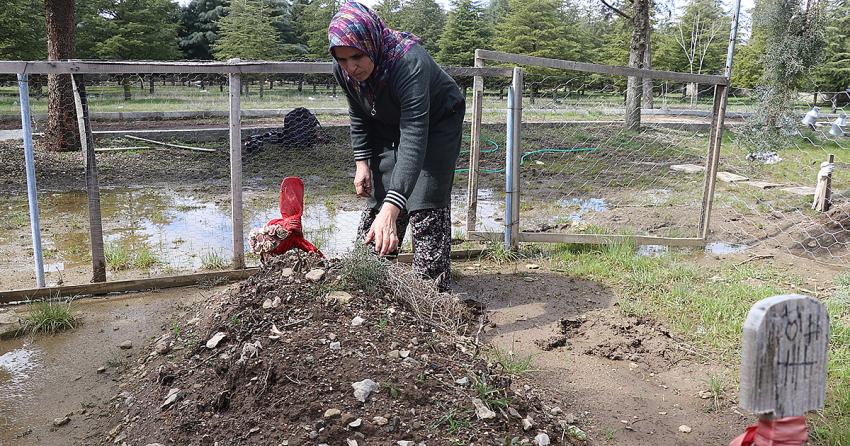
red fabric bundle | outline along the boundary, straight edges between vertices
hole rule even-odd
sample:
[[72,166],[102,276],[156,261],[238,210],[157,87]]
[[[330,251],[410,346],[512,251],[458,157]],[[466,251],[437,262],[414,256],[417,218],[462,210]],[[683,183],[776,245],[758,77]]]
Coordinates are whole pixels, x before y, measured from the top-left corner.
[[757,425],[749,426],[744,433],[733,440],[729,446],[801,446],[807,441],[808,437],[806,418],[802,416],[800,417],[790,417],[775,419],[760,419]]
[[282,181],[280,189],[280,210],[282,218],[270,220],[265,226],[281,226],[288,234],[275,248],[267,253],[269,255],[278,255],[286,252],[293,248],[297,248],[307,252],[317,252],[321,255],[317,248],[303,237],[302,224],[304,185],[302,180],[297,177],[287,177]]

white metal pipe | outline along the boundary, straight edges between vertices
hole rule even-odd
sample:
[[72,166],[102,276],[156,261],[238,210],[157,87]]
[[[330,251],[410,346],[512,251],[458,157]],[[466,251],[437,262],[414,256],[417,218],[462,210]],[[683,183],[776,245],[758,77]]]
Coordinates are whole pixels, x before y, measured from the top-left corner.
[[741,4],[741,0],[735,0],[733,7],[733,17],[731,25],[730,36],[727,52],[727,56],[724,74],[727,80],[731,79],[733,62],[733,58],[734,56],[738,30]]
[[28,81],[26,74],[17,74],[19,89],[22,126],[24,147],[30,221],[37,288],[45,288],[45,280],[38,205],[35,171],[30,111]]

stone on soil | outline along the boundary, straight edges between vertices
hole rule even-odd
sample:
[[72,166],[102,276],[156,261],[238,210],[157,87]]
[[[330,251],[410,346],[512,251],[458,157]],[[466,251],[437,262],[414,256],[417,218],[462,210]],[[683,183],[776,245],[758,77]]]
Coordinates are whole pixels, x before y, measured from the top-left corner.
[[533,419],[532,419],[530,415],[528,416],[522,420],[523,430],[526,431],[530,430],[534,425]]
[[386,418],[381,416],[375,416],[372,420],[376,425],[381,426],[385,426],[390,421]]
[[357,428],[361,426],[362,424],[362,420],[361,418],[357,418],[357,419],[349,423],[348,422],[348,427],[353,428]]
[[476,410],[476,414],[478,418],[483,420],[492,419],[496,417],[496,413],[488,408],[481,399],[475,398],[472,402]]
[[178,400],[179,396],[179,388],[171,388],[163,404],[160,406],[162,410],[164,410],[170,407]]
[[343,291],[334,291],[329,293],[325,299],[326,303],[331,304],[341,305],[345,305],[349,304],[353,297],[350,293]]
[[361,402],[365,402],[368,398],[371,393],[375,391],[379,388],[378,384],[374,381],[370,379],[365,379],[359,382],[352,383],[352,387],[354,388],[354,395],[357,400]]
[[164,355],[168,353],[171,349],[170,342],[166,340],[165,341],[161,341],[156,344],[155,348],[155,352],[160,355]]
[[358,326],[362,325],[365,321],[365,319],[359,316],[357,316],[353,318],[351,324],[353,326]]
[[212,349],[216,348],[219,344],[227,335],[225,332],[218,332],[210,338],[206,343],[206,347],[210,349]]
[[310,271],[305,275],[305,279],[309,282],[317,282],[323,279],[326,273],[324,269],[317,268]]
[[682,426],[679,426],[678,430],[683,433],[689,433],[693,430],[692,429],[690,426],[684,425],[680,425]]
[[550,440],[547,434],[545,433],[539,433],[534,439],[534,444],[538,445],[539,446],[546,446],[550,445]]
[[323,416],[326,420],[327,419],[337,418],[341,416],[341,411],[338,409],[333,408],[325,411]]
[[57,418],[53,420],[53,424],[55,427],[59,427],[63,426],[67,424],[71,421],[70,417],[65,417],[61,418]]
[[122,349],[131,349],[132,347],[132,341],[128,340],[126,340],[119,344],[119,348]]

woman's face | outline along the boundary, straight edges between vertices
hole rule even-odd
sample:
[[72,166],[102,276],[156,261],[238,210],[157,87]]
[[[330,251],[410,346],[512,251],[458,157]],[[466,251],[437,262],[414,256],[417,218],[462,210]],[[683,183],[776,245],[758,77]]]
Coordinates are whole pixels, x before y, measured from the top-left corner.
[[334,55],[337,61],[349,76],[360,82],[366,81],[371,75],[374,70],[374,63],[365,53],[355,48],[351,47],[340,46],[332,48]]

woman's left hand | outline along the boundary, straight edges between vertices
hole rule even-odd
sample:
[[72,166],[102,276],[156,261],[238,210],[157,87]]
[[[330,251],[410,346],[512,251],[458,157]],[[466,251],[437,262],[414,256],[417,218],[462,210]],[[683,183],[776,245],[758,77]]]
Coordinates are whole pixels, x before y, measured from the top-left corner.
[[376,217],[365,239],[365,243],[375,242],[375,250],[381,257],[394,252],[398,249],[399,243],[396,222],[401,209],[389,203],[384,203],[380,211]]

